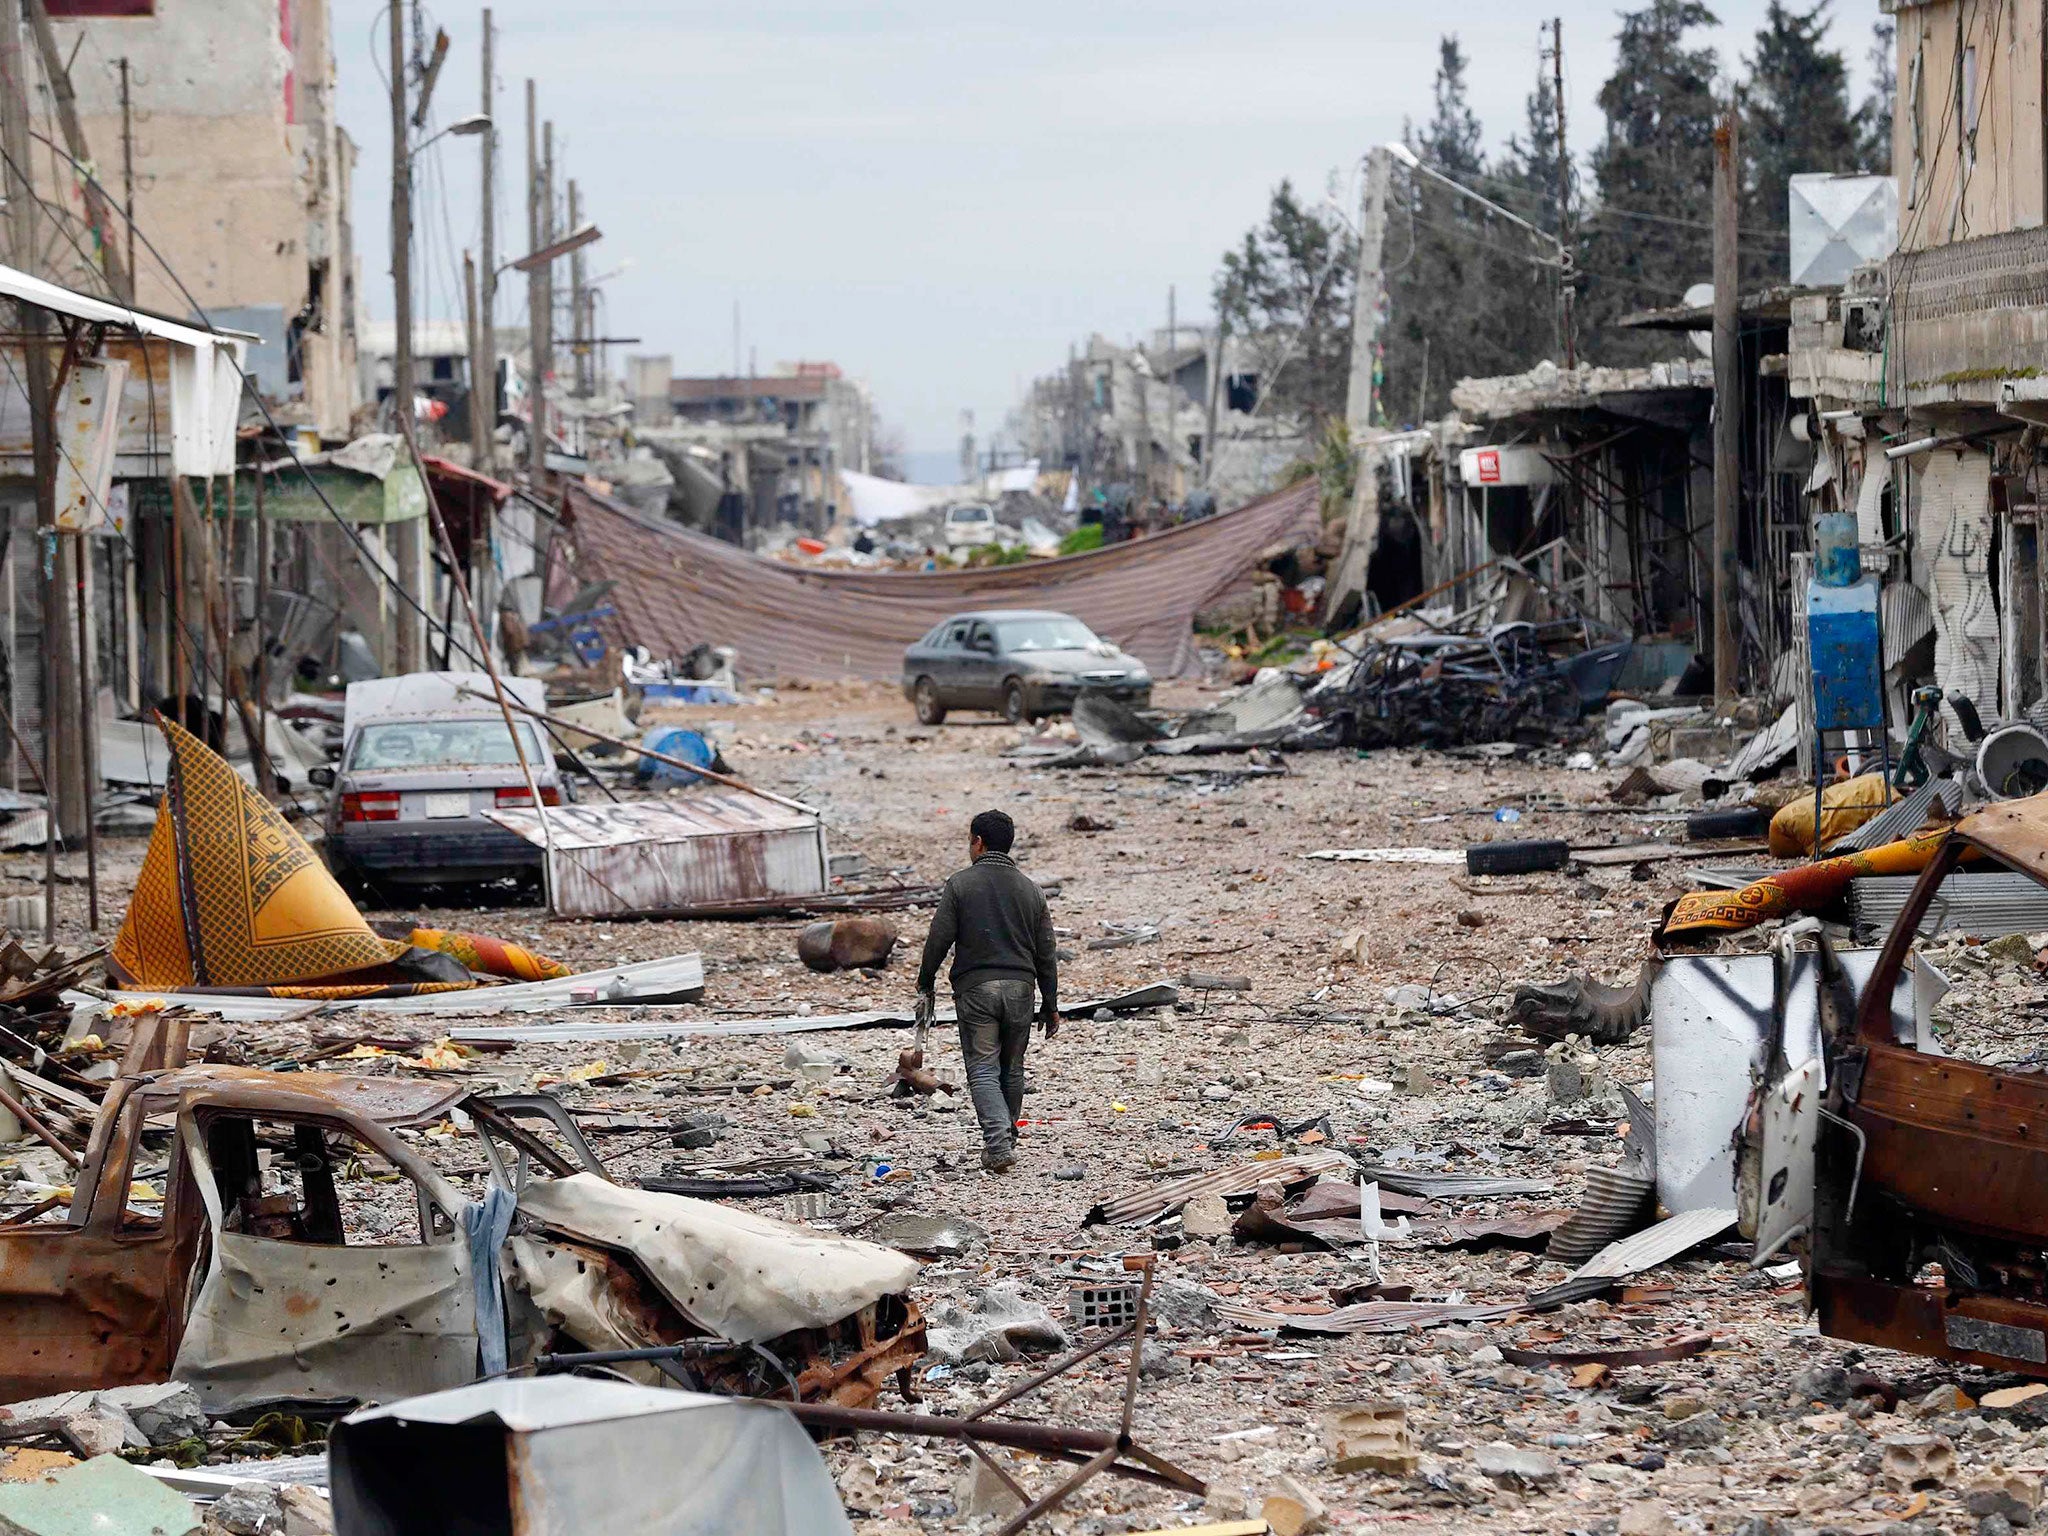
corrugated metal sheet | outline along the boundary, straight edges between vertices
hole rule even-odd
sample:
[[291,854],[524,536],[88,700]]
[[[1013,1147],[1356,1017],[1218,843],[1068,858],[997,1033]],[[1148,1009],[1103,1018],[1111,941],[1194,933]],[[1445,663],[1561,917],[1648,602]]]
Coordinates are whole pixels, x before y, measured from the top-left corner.
[[[700,954],[689,954],[604,968],[553,980],[485,986],[460,991],[403,997],[317,1001],[223,994],[185,994],[178,997],[179,1006],[195,1014],[210,1015],[233,1021],[273,1022],[355,1012],[485,1016],[546,1011],[577,1006],[625,1006],[695,1000],[704,990],[704,973]],[[105,1007],[105,1000],[84,992],[66,991],[62,999],[74,1008]]]
[[1158,677],[1178,676],[1194,666],[1193,615],[1228,593],[1268,546],[1320,535],[1317,488],[1312,480],[1230,512],[1098,552],[987,570],[916,573],[813,570],[773,561],[643,514],[575,484],[568,491],[565,508],[575,569],[556,568],[550,584],[569,585],[614,578],[617,618],[605,621],[613,639],[677,658],[700,641],[734,645],[744,674],[758,678],[900,677],[903,650],[953,613],[983,608],[1047,608],[1069,613],[1143,659]]
[[1829,852],[1864,851],[1909,836],[1920,829],[1939,797],[1944,813],[1953,814],[1961,805],[1962,787],[1953,780],[1931,779],[1858,829],[1831,845]]
[[1587,1170],[1585,1196],[1566,1223],[1551,1234],[1546,1254],[1551,1259],[1568,1265],[1585,1262],[1634,1225],[1655,1192],[1655,1177],[1596,1166]]
[[1519,1300],[1508,1303],[1483,1305],[1413,1302],[1364,1302],[1318,1314],[1279,1313],[1232,1302],[1216,1301],[1212,1306],[1219,1317],[1255,1330],[1348,1334],[1392,1333],[1455,1322],[1491,1321],[1530,1309],[1529,1301]]
[[[547,808],[547,829],[558,852],[616,848],[647,841],[670,842],[764,832],[812,829],[817,825],[817,814],[746,794],[701,793],[682,798],[582,804]],[[546,843],[534,810],[489,811],[491,818],[540,847]]]
[[[1943,883],[1919,928],[1926,936],[1953,930],[1986,939],[2014,933],[2029,934],[2048,930],[2048,890],[2027,875],[2010,872],[1951,874]],[[1892,931],[1917,881],[1915,875],[1859,878],[1851,882],[1850,896],[1858,933],[1880,938]]]
[[1932,609],[1926,592],[1908,580],[1892,580],[1883,585],[1880,601],[1886,672],[1895,671],[1906,654],[1931,632],[1933,625]]
[[[1991,571],[1990,459],[1986,451],[1942,449],[1929,453],[1922,479],[1918,536],[1919,550],[1928,567],[1935,635],[1934,676],[1945,693],[1961,692],[1970,698],[1985,719],[1997,716],[2000,627],[1992,596]],[[1942,712],[1955,741],[1961,725],[1946,702]]]
[[1274,1181],[1296,1183],[1325,1174],[1348,1176],[1352,1170],[1351,1160],[1341,1152],[1326,1150],[1279,1158],[1254,1159],[1208,1173],[1179,1179],[1153,1189],[1134,1192],[1096,1206],[1087,1216],[1087,1223],[1133,1224],[1176,1210],[1198,1195],[1215,1194],[1226,1198],[1254,1194],[1261,1184]]
[[[493,1041],[523,1043],[586,1043],[667,1039],[702,1036],[748,1037],[885,1027],[908,1028],[915,1022],[911,1009],[886,1009],[850,1013],[797,1015],[716,1022],[700,1019],[670,1018],[653,1021],[612,1015],[588,1020],[559,1020],[533,1025],[493,1024],[452,1028],[450,1037],[458,1041]],[[1101,1010],[1119,1013],[1157,1007],[1171,1007],[1179,998],[1178,990],[1169,984],[1157,984],[1112,996],[1063,1004],[1059,1010],[1065,1018],[1085,1017]],[[957,1021],[953,1008],[940,1005],[932,1023],[944,1025]]]
[[1548,1194],[1555,1187],[1549,1180],[1456,1173],[1407,1170],[1370,1165],[1361,1170],[1362,1176],[1395,1192],[1425,1199],[1494,1198],[1513,1196]]
[[552,911],[563,917],[645,916],[717,902],[822,894],[829,886],[829,861],[822,822],[815,812],[745,794],[701,794],[685,798],[548,808],[545,834],[535,811],[494,811],[486,814],[539,847],[552,835],[550,898]]
[[1698,1209],[1678,1215],[1610,1245],[1573,1273],[1572,1279],[1602,1278],[1619,1280],[1653,1268],[1709,1240],[1735,1224],[1737,1213],[1732,1209]]

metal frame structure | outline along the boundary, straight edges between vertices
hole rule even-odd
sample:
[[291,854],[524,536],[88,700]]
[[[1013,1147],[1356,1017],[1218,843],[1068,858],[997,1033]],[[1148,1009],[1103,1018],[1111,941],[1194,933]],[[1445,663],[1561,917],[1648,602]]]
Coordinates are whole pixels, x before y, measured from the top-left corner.
[[[1134,1315],[1127,1323],[1076,1349],[961,1417],[901,1413],[777,1398],[772,1401],[814,1429],[852,1433],[868,1432],[956,1441],[966,1446],[1023,1505],[1001,1526],[995,1536],[1014,1536],[1045,1514],[1052,1512],[1095,1476],[1105,1473],[1201,1496],[1206,1494],[1207,1484],[1133,1440],[1132,1425],[1155,1270],[1148,1255]],[[1130,1345],[1120,1420],[1115,1430],[1090,1429],[992,1417],[996,1412],[1045,1387],[1049,1382],[1127,1339]],[[541,1369],[571,1369],[631,1362],[673,1363],[702,1350],[704,1340],[659,1348],[547,1356],[536,1362]],[[992,1447],[1009,1448],[1075,1464],[1075,1470],[1051,1489],[1034,1497],[991,1452]]]

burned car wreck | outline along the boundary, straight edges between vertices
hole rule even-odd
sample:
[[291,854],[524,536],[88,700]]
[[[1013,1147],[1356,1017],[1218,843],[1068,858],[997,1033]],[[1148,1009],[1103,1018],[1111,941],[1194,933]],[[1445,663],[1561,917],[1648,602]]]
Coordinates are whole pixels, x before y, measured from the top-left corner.
[[[8,1400],[170,1378],[190,1383],[210,1412],[223,1414],[271,1403],[379,1402],[463,1385],[556,1352],[692,1345],[653,1378],[706,1390],[866,1407],[925,1352],[924,1322],[906,1292],[917,1262],[886,1247],[817,1233],[718,1205],[614,1184],[562,1105],[545,1095],[479,1096],[435,1082],[202,1065],[140,1071],[134,1051],[100,1110],[70,1201],[0,1226],[0,1391]],[[453,1117],[473,1125],[489,1166],[481,1197],[467,1195],[402,1134]]]
[[1861,988],[1821,936],[1818,982],[1792,1007],[1781,988],[1776,1036],[1736,1137],[1736,1192],[1741,1231],[1755,1241],[1758,1264],[1801,1242],[1808,1295],[1823,1333],[1835,1338],[2048,1378],[2048,1076],[1993,1067],[1944,1055],[1928,1035],[1902,1041],[1893,994],[1916,979],[1913,942],[1944,881],[1963,864],[2006,867],[2048,885],[2048,796],[1994,804],[1954,826],[1921,876]]

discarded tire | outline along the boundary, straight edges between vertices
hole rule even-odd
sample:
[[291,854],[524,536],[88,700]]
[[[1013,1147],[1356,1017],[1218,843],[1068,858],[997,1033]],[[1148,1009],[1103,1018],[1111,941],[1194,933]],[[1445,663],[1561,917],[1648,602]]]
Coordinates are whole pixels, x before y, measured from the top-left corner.
[[1569,859],[1569,844],[1561,840],[1511,840],[1469,846],[1466,851],[1467,870],[1471,874],[1507,875],[1563,869]]
[[1702,811],[1687,817],[1686,836],[1690,841],[1760,837],[1768,834],[1772,813],[1760,806],[1745,806],[1736,809]]

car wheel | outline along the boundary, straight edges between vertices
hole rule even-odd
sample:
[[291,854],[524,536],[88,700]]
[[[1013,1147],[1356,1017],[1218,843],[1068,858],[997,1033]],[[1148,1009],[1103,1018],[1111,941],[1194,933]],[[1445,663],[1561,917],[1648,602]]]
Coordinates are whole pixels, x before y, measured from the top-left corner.
[[940,701],[937,689],[932,679],[926,677],[918,679],[913,692],[913,699],[916,716],[920,723],[931,726],[942,725],[948,712]]
[[1010,724],[1022,724],[1026,721],[1028,714],[1024,689],[1021,681],[1013,678],[1005,684],[1002,699],[1002,714]]

